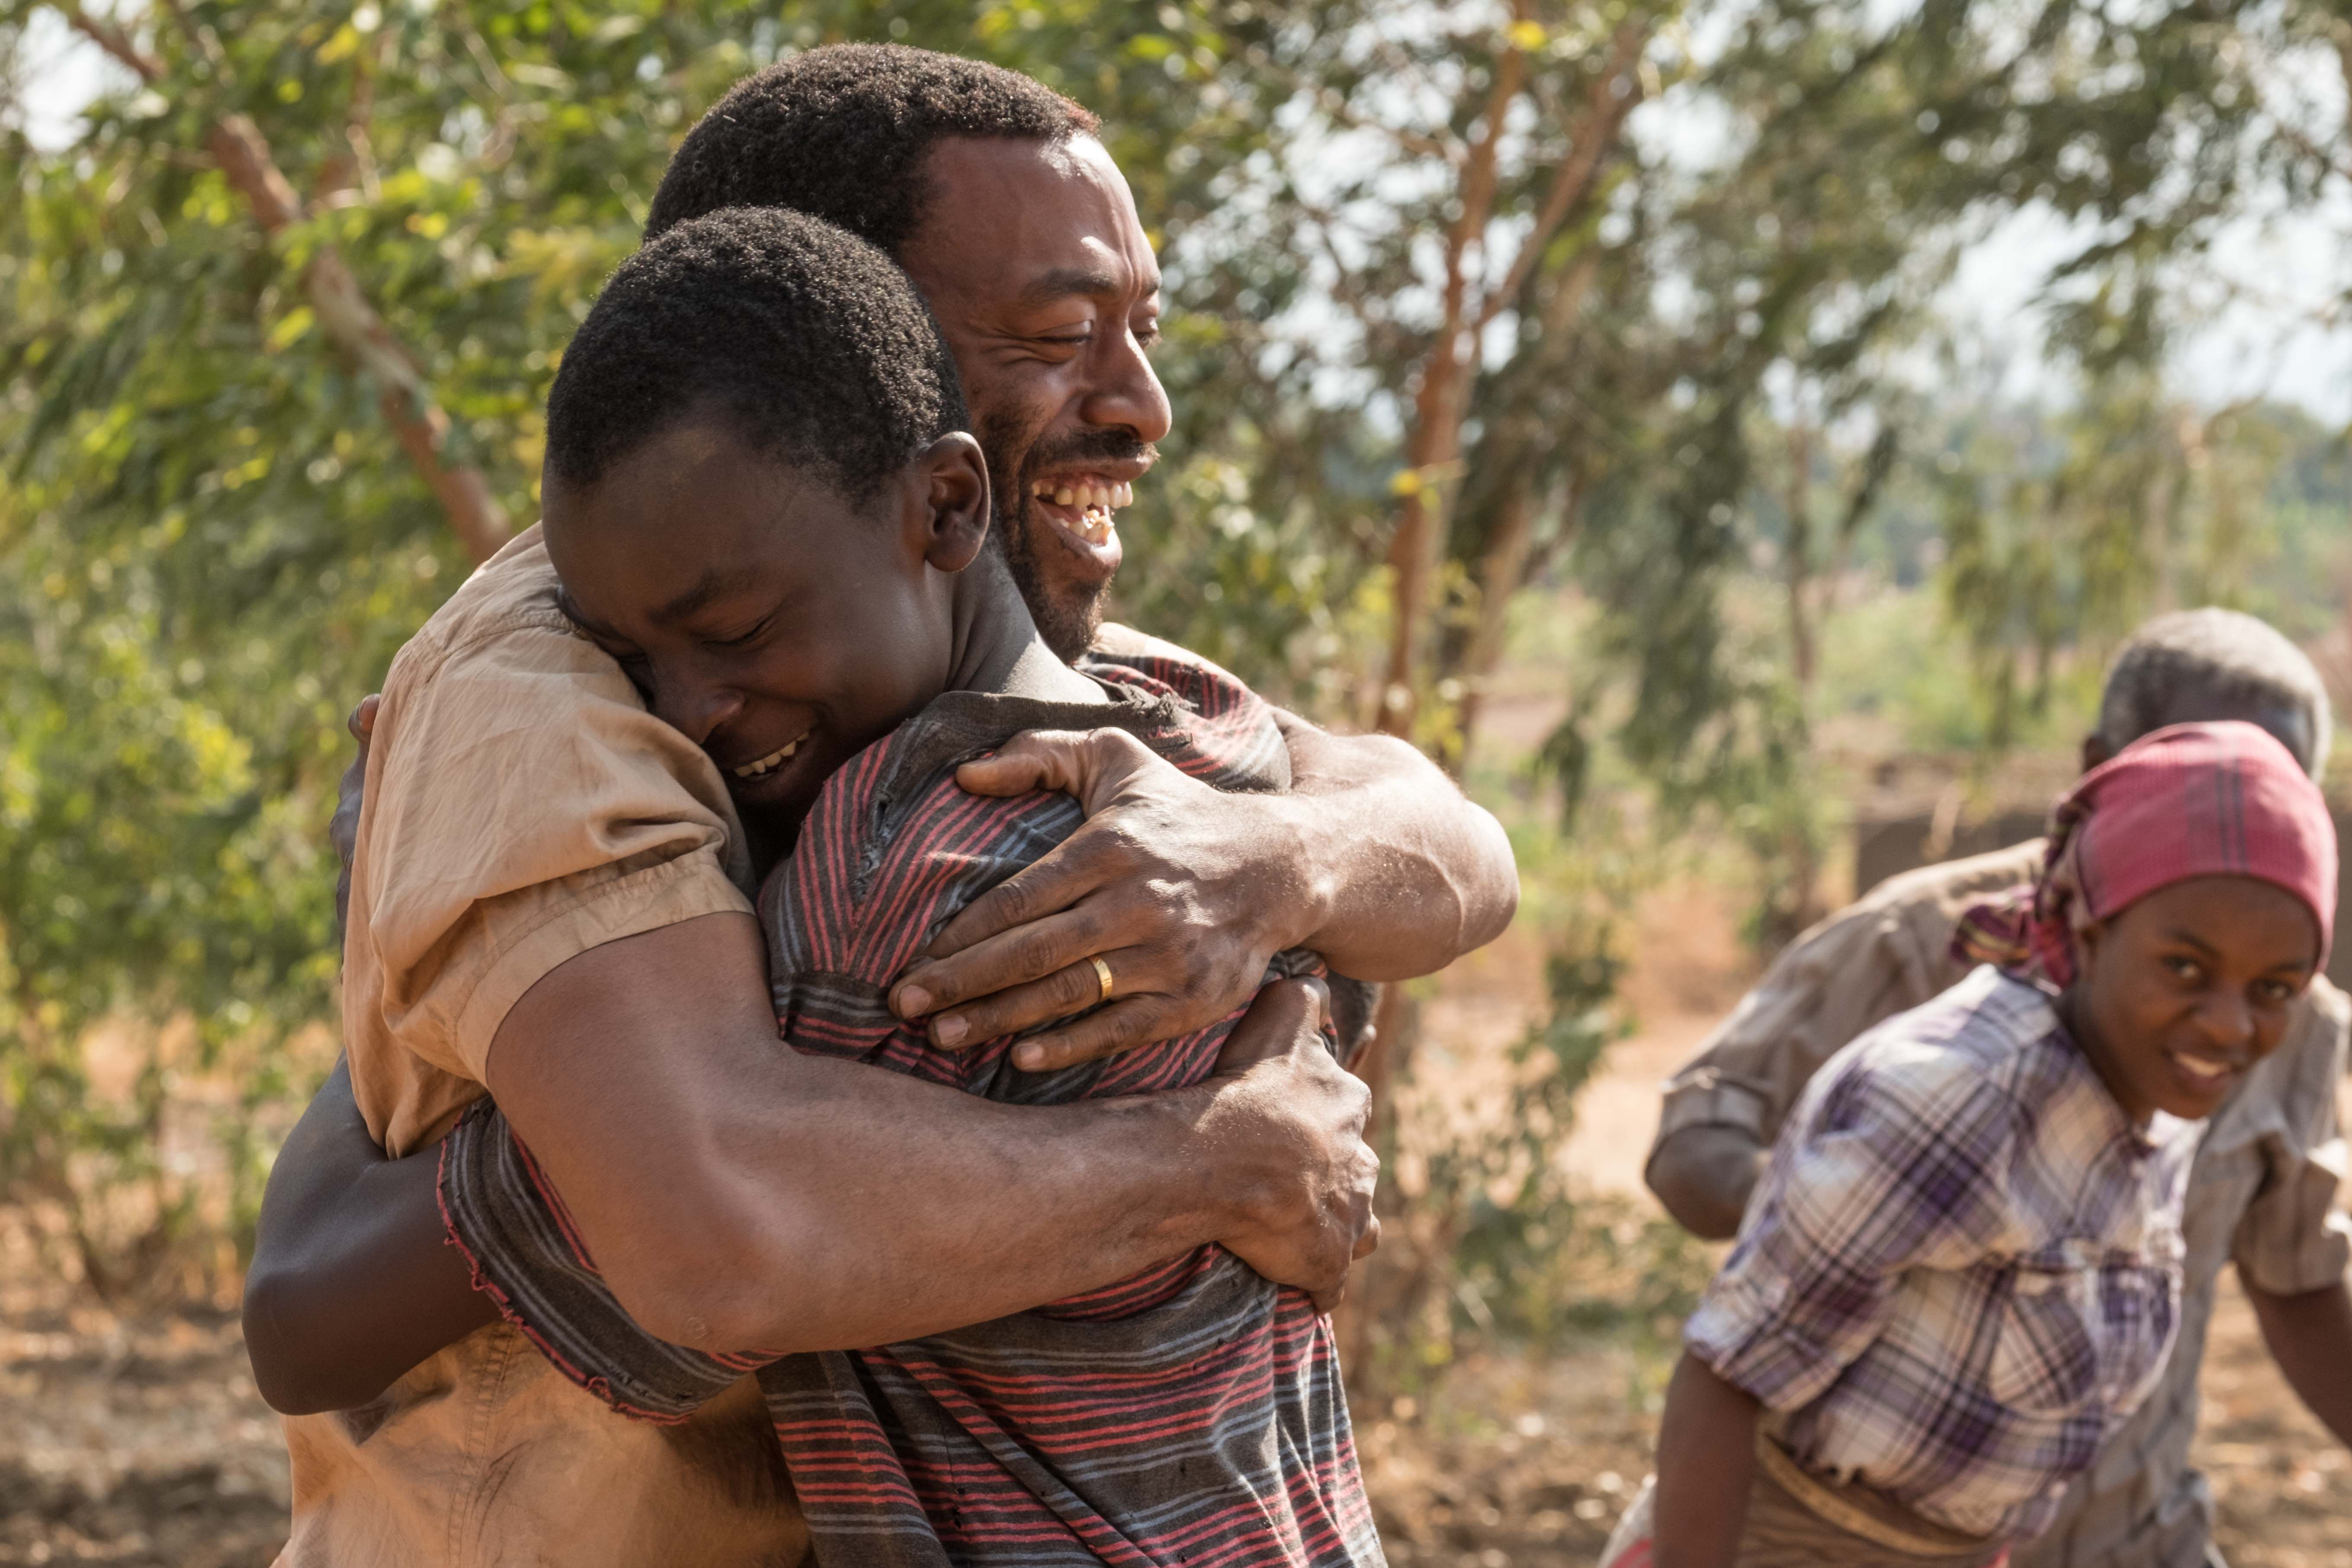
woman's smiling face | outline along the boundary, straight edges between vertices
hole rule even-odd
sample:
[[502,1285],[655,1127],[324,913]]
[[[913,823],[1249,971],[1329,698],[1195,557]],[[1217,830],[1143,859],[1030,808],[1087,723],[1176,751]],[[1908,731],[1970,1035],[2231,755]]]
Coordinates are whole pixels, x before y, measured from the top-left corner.
[[2319,955],[2318,924],[2301,899],[2274,883],[2243,876],[2205,876],[2162,887],[2080,934],[2081,973],[2067,995],[2069,1022],[2112,1092],[2137,1124],[2158,1109],[2191,1121],[2211,1115],[2254,1065],[2278,1047],[2294,1004],[2314,976]]
[[824,468],[761,457],[722,418],[689,419],[653,437],[587,486],[547,485],[544,535],[573,622],[622,664],[653,711],[709,752],[746,817],[778,826],[798,822],[832,773],[932,700],[947,685],[955,655],[951,584],[984,540],[989,491],[977,445],[965,436],[943,437],[866,504],[853,503]]

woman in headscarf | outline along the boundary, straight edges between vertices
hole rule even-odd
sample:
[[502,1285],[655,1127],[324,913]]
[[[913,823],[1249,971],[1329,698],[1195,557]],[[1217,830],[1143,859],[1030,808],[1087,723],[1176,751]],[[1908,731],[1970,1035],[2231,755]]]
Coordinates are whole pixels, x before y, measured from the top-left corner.
[[1684,1331],[1685,1352],[1668,1392],[1657,1475],[1603,1556],[1604,1568],[1856,1568],[1900,1563],[1989,1568],[2046,1526],[2061,1492],[2156,1384],[2177,1332],[2186,1178],[2203,1121],[2280,1039],[2290,1007],[2326,961],[2335,905],[2337,847],[2320,793],[2282,744],[2251,723],[2176,725],[2146,737],[2084,777],[2054,811],[2048,861],[2035,884],[1964,919],[1958,942],[1983,964],[1945,994],[1860,1037],[1817,1074],[1783,1131],[1733,1252]]

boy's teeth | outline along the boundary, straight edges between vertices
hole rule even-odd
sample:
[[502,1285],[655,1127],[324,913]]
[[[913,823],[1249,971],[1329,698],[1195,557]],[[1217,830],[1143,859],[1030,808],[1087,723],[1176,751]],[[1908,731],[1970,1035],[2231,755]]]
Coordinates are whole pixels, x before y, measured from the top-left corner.
[[734,768],[733,772],[740,779],[758,776],[771,770],[794,754],[799,742],[798,738],[784,746],[764,757]]

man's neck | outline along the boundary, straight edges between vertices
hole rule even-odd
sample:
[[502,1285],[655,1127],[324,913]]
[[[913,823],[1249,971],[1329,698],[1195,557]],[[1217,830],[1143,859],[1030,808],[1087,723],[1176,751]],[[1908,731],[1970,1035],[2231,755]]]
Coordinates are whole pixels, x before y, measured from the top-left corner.
[[992,551],[985,552],[959,576],[954,588],[955,656],[945,689],[1001,693],[1066,701],[1107,701],[1102,687],[1058,659],[1042,638],[1006,567]]

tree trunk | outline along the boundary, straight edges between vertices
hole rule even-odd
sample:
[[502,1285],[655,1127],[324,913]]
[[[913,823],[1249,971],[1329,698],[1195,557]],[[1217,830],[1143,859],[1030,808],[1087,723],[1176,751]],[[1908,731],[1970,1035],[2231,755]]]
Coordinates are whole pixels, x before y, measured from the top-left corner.
[[1788,437],[1790,474],[1783,502],[1788,515],[1784,539],[1784,563],[1792,667],[1801,694],[1810,696],[1815,678],[1816,641],[1810,595],[1811,591],[1811,433],[1801,418],[1792,425]]

